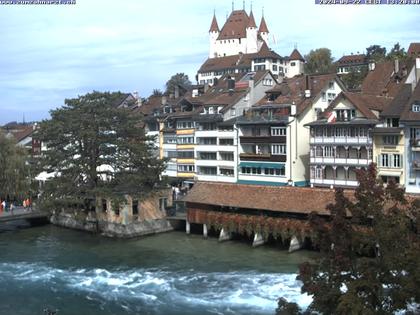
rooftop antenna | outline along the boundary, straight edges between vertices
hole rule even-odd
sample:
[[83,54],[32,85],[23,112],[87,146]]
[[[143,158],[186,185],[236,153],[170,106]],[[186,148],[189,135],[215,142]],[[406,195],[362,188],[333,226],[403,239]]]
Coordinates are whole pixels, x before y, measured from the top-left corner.
[[22,121],[24,125],[25,123],[25,113],[23,113],[23,120]]
[[243,10],[245,10],[245,0],[243,0]]
[[234,11],[234,1],[232,1],[232,11]]

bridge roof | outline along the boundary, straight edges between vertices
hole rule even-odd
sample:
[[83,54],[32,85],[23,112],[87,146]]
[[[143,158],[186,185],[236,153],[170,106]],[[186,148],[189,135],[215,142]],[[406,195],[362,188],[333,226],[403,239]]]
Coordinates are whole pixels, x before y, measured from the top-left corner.
[[[293,213],[304,214],[308,214],[314,211],[322,215],[330,215],[329,211],[326,210],[326,206],[335,201],[335,195],[334,190],[322,188],[296,187],[280,186],[262,186],[224,183],[196,182],[188,194],[183,200],[187,202],[193,203],[231,207]],[[354,197],[352,191],[345,191],[345,195],[350,198]]]

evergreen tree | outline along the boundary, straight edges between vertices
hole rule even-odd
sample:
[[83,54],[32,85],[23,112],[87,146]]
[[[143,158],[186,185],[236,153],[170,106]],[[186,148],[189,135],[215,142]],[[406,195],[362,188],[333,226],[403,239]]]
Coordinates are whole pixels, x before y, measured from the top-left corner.
[[0,129],[0,199],[6,199],[11,200],[20,199],[24,197],[29,197],[28,193],[30,189],[30,185],[31,181],[30,176],[29,158],[25,149],[17,144],[13,137],[7,137]]
[[[420,211],[418,200],[410,204],[405,198],[404,191],[391,182],[386,188],[376,177],[376,168],[373,163],[366,171],[358,171],[357,178],[360,184],[355,193],[354,200],[350,200],[340,188],[336,190],[335,203],[327,206],[331,213],[330,222],[312,214],[311,222],[317,236],[314,240],[319,247],[323,257],[315,264],[306,263],[301,265],[298,278],[303,282],[302,292],[313,295],[313,301],[305,313],[310,314],[320,313],[325,314],[394,314],[399,310],[407,310],[407,305],[420,302],[420,267],[418,263],[418,256],[420,245],[417,225]],[[284,309],[287,304],[283,301],[281,305]],[[292,314],[303,314],[300,310]]]
[[43,201],[54,208],[58,207],[74,209],[93,210],[98,203],[99,198],[110,198],[121,202],[126,194],[140,199],[151,193],[159,182],[164,163],[153,154],[153,140],[145,135],[142,127],[140,114],[126,108],[116,108],[115,103],[118,93],[107,93],[93,92],[77,98],[66,100],[63,107],[50,112],[52,119],[41,122],[37,137],[46,144],[48,148],[38,162],[38,170],[47,172],[56,176],[46,181],[43,194]]

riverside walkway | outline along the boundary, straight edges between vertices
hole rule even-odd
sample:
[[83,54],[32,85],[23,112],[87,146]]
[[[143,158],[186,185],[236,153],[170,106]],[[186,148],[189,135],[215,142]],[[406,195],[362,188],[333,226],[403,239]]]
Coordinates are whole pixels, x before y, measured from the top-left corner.
[[49,215],[47,214],[49,213],[39,211],[35,209],[31,210],[26,210],[22,207],[16,207],[13,211],[13,215],[10,211],[8,212],[3,211],[0,215],[0,223],[13,222],[11,221],[22,220],[27,220],[29,221],[39,219],[47,219]]

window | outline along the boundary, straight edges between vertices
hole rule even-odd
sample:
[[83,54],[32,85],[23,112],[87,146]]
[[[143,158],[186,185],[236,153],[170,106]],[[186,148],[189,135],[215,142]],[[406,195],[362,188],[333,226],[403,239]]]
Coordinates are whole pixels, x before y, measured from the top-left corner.
[[271,130],[271,136],[285,136],[286,134],[286,128],[282,127],[272,127]]
[[178,121],[177,124],[177,129],[189,129],[194,128],[194,122],[188,121]]
[[401,158],[399,154],[393,154],[392,157],[392,167],[395,168],[400,168],[401,166]]
[[334,89],[334,81],[330,81],[329,84],[329,89]]
[[272,79],[266,78],[268,79],[264,79],[263,81],[263,85],[268,86],[272,86],[273,84],[273,83]]
[[328,146],[324,148],[324,157],[334,157],[335,155],[335,148],[333,147]]
[[326,92],[322,92],[322,101],[325,102],[326,100]]
[[387,118],[386,121],[386,126],[389,127],[399,127],[399,119],[397,118]]
[[232,139],[228,139],[230,138],[225,139],[221,138],[220,140],[219,138],[219,145],[234,145],[234,140]]
[[380,166],[384,167],[388,167],[389,165],[389,163],[388,154],[381,154],[380,157]]
[[180,144],[194,144],[194,137],[190,136],[180,136],[178,137],[177,138],[177,143]]
[[134,216],[138,215],[139,209],[139,205],[138,200],[133,200],[132,205],[132,215]]
[[277,145],[272,145],[271,148],[271,154],[276,155],[282,155],[286,154],[286,145],[279,145],[275,144]]
[[257,71],[264,71],[266,69],[265,65],[255,65],[254,70]]
[[385,182],[386,184],[392,182],[390,181],[394,181],[397,184],[399,184],[400,181],[400,177],[396,176],[381,176],[381,178],[384,184]]
[[225,168],[220,168],[220,175],[227,176],[234,176],[234,171],[233,169]]
[[412,111],[415,112],[420,112],[420,104],[413,104],[412,107]]
[[271,176],[283,176],[285,175],[285,171],[284,168],[264,168],[264,175]]
[[198,128],[200,131],[205,130],[216,130],[216,124],[214,123],[201,123],[198,127]]
[[273,71],[277,71],[278,70],[278,66],[277,65],[273,65],[272,68]]
[[199,174],[204,175],[217,175],[217,167],[205,167],[201,166],[203,167],[199,167]]
[[163,155],[164,157],[171,158],[177,158],[177,151],[175,150],[164,150]]
[[336,114],[338,122],[339,121],[348,121],[352,119],[356,116],[356,111],[353,109],[350,109],[346,110],[336,110]]
[[163,143],[168,144],[175,144],[177,143],[176,136],[164,136],[163,139]]
[[295,62],[291,62],[290,65],[292,66],[296,66],[296,63]]
[[177,157],[183,159],[189,159],[194,158],[194,151],[178,151],[177,153]]
[[386,145],[397,145],[398,143],[398,136],[390,135],[386,135],[388,136],[383,136],[383,144]]
[[102,211],[105,212],[107,211],[107,203],[106,199],[102,199]]
[[165,210],[167,207],[167,198],[159,198],[159,208],[161,211],[165,211]]
[[183,165],[178,165],[178,172],[194,172],[194,165],[193,165],[181,164]]
[[199,158],[202,160],[217,160],[217,153],[215,152],[199,152]]
[[235,116],[236,114],[236,109],[235,108],[231,108],[230,112],[231,116]]
[[217,138],[199,138],[198,143],[201,145],[216,145],[217,143]]
[[220,152],[220,154],[221,160],[230,161],[234,161],[234,156],[233,152]]
[[336,94],[334,93],[328,93],[327,95],[327,99],[328,103],[332,102],[336,96]]

